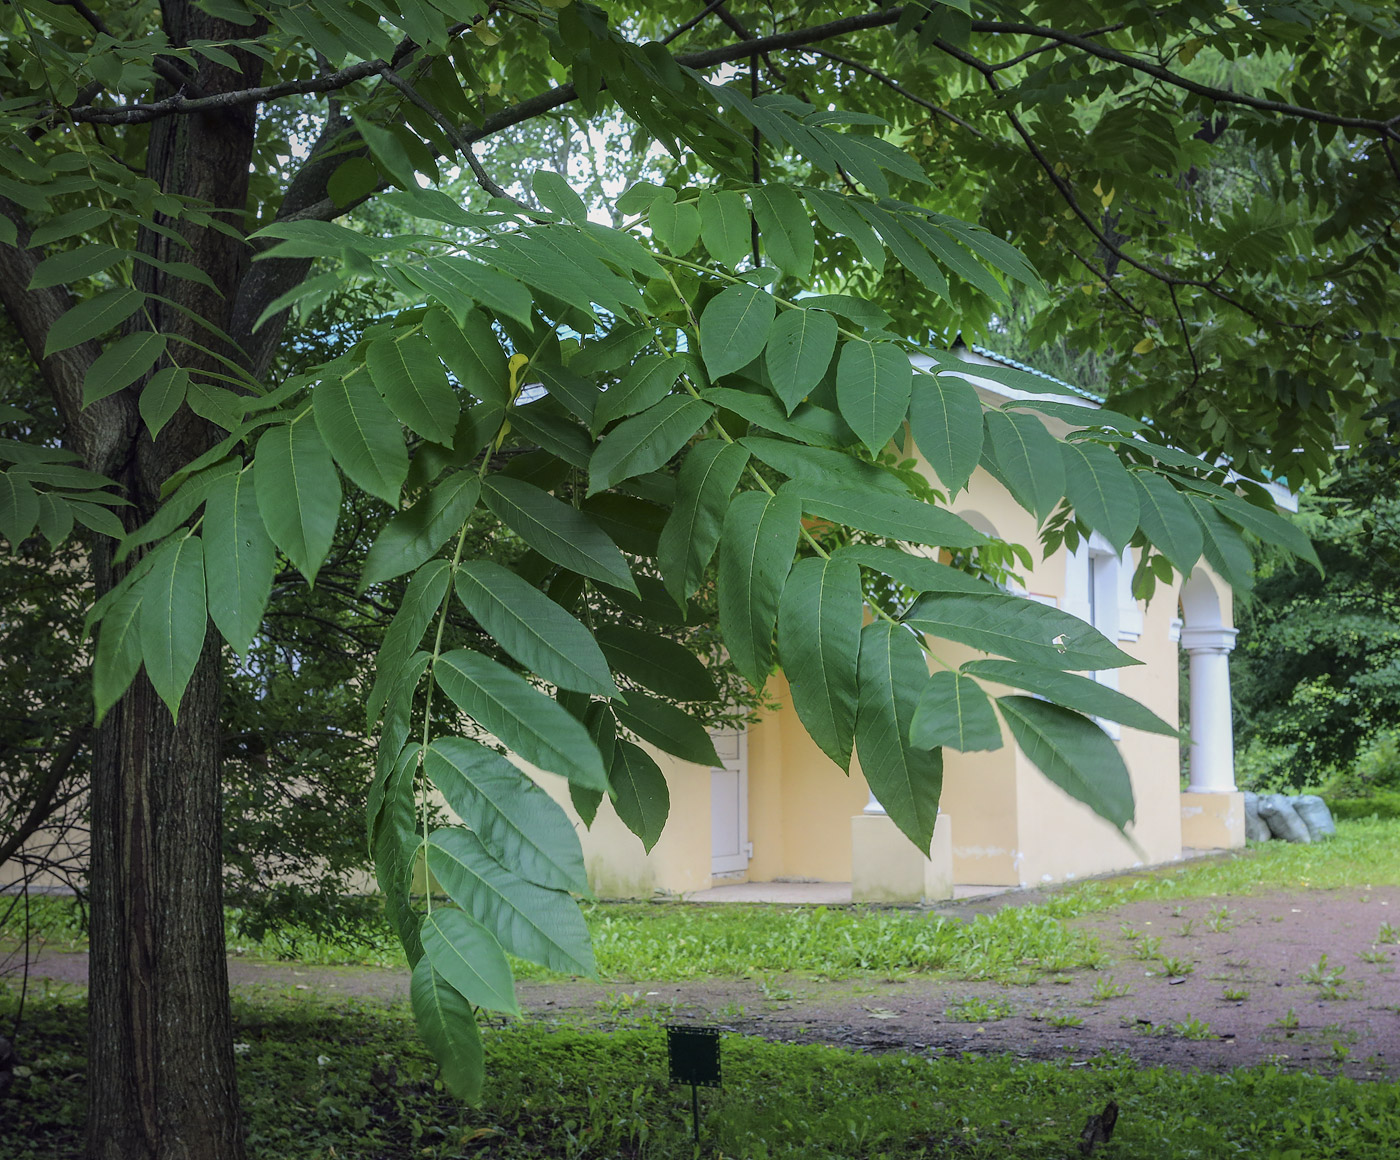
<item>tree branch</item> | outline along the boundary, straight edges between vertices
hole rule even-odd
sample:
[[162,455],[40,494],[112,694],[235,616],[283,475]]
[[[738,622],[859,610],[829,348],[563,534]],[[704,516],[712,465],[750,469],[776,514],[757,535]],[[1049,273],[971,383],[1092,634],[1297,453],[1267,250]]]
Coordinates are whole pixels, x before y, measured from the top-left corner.
[[984,136],[975,126],[947,110],[913,93],[893,78],[861,62],[828,50],[816,49],[815,54],[834,61],[868,76],[916,104],[939,116],[943,117],[980,138]]
[[43,773],[35,790],[29,813],[12,834],[0,843],[0,866],[10,860],[33,834],[43,826],[62,802],[57,799],[57,791],[71,769],[73,763],[88,737],[89,729],[84,726],[75,730],[61,749],[51,760],[48,767]]

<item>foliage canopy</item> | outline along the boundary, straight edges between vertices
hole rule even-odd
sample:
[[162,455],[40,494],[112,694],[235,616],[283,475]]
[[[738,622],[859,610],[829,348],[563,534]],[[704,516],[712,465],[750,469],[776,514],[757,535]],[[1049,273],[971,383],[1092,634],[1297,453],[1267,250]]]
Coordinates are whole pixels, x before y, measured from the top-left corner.
[[[34,442],[24,411],[7,412],[0,529],[13,546],[38,529],[57,544],[77,525],[96,547],[94,691],[99,720],[148,682],[174,715],[214,644],[249,655],[281,560],[315,585],[334,542],[348,484],[386,517],[359,579],[363,588],[404,583],[366,701],[379,749],[369,795],[368,842],[413,969],[414,1011],[455,1092],[479,1090],[482,1057],[472,1009],[513,1009],[506,952],[586,973],[593,959],[571,895],[586,890],[575,840],[555,805],[485,741],[565,778],[586,818],[606,793],[649,848],[668,812],[664,777],[639,740],[694,761],[714,759],[705,730],[685,709],[716,697],[709,673],[665,631],[713,583],[722,637],[737,671],[759,687],[776,662],[793,669],[796,712],[832,759],[860,767],[899,828],[926,848],[941,786],[941,744],[984,745],[945,726],[949,703],[992,712],[976,671],[932,683],[916,630],[934,631],[1014,662],[1019,695],[996,701],[1014,737],[1050,778],[1119,826],[1132,817],[1127,775],[1116,750],[1066,696],[1066,671],[1117,667],[1130,659],[1085,624],[926,557],[919,547],[996,552],[945,504],[983,464],[1039,519],[1050,547],[1093,531],[1140,549],[1139,592],[1204,558],[1235,585],[1248,584],[1245,535],[1263,535],[1311,558],[1311,544],[1227,468],[1318,475],[1340,433],[1362,435],[1393,380],[1396,17],[1388,7],[1090,4],[942,4],[742,17],[725,6],[326,0],[210,0],[108,7],[21,0],[5,14],[0,293],[65,423],[60,447]],[[1067,399],[984,408],[948,347],[1046,303],[1030,335],[1100,351],[1109,368],[1108,406],[1063,444],[1033,414],[1060,415]],[[654,165],[601,215],[579,195],[571,164],[504,173],[492,147],[549,120],[656,148]],[[275,369],[304,312],[350,289],[392,303],[326,357],[287,375]],[[907,423],[947,494],[916,485],[889,445]],[[468,553],[473,512],[524,553],[511,566]],[[920,594],[912,609],[875,600],[873,623],[859,624],[877,574]],[[466,167],[491,199],[469,209],[439,188]],[[409,223],[388,237],[352,214],[371,198]],[[462,822],[433,829],[419,803],[431,782]],[[1213,165],[1224,137],[1241,140],[1247,172]],[[425,864],[452,903],[411,894]],[[1045,394],[1045,380],[996,369],[1005,386]]]

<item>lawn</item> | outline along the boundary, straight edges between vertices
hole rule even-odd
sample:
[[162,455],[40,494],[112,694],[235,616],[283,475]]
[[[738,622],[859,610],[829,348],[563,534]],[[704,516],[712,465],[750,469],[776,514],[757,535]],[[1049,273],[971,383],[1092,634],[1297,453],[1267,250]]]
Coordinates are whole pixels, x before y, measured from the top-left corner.
[[[1121,1109],[1116,1135],[1095,1156],[1160,1160],[1190,1157],[1392,1157],[1400,1134],[1400,1088],[1259,1066],[1216,1075],[1137,1065],[1120,1054],[1029,1063],[1012,1055],[978,1056],[901,1051],[871,1054],[730,1035],[724,1039],[724,1087],[701,1095],[703,1155],[731,1157],[1057,1157],[1075,1155],[1086,1119],[1113,1098]],[[239,1075],[251,1155],[261,1160],[427,1157],[691,1157],[689,1092],[667,1082],[664,1028],[647,1019],[607,1029],[537,1017],[486,1028],[489,1088],[480,1108],[464,1108],[445,1095],[403,1003],[380,1001],[336,1004],[303,994],[235,998]],[[879,981],[940,970],[961,978],[1015,977],[1030,957],[1057,971],[1092,965],[1105,953],[1096,940],[1061,921],[1144,900],[1165,901],[1285,890],[1400,886],[1400,822],[1346,822],[1335,842],[1316,847],[1263,846],[1237,856],[1063,889],[1042,902],[969,922],[912,911],[594,904],[587,907],[603,970],[611,979],[732,977],[766,971]],[[80,989],[31,984],[20,1045],[28,1071],[0,1103],[0,1155],[9,1160],[63,1160],[80,1152],[86,1000]],[[331,948],[289,931],[244,953],[285,954],[295,940],[312,957],[394,960],[375,930],[367,927],[356,946]],[[0,983],[0,1027],[8,1028],[16,997]],[[64,945],[77,945],[82,933],[57,909]]]

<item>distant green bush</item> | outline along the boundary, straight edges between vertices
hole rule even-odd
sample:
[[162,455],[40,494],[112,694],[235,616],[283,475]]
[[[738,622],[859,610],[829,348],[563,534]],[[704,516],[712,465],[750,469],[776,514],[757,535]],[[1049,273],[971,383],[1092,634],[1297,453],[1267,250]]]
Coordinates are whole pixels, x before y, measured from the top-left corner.
[[1352,798],[1340,797],[1326,798],[1329,808],[1335,819],[1340,820],[1362,819],[1374,816],[1383,819],[1400,819],[1400,791],[1383,791],[1364,798]]

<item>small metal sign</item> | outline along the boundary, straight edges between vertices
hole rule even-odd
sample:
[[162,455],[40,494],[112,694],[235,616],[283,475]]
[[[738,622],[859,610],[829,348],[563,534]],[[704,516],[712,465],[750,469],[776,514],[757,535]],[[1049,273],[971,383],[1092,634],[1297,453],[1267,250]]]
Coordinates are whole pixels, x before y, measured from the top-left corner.
[[670,1074],[671,1083],[686,1083],[695,1086],[717,1087],[721,1085],[719,1028],[682,1025],[667,1025]]
[[698,1145],[700,1141],[700,1120],[698,1090],[700,1086],[717,1087],[721,1086],[720,1047],[719,1028],[688,1025],[667,1025],[670,1078],[672,1083],[690,1084],[692,1088],[692,1107],[694,1138]]

